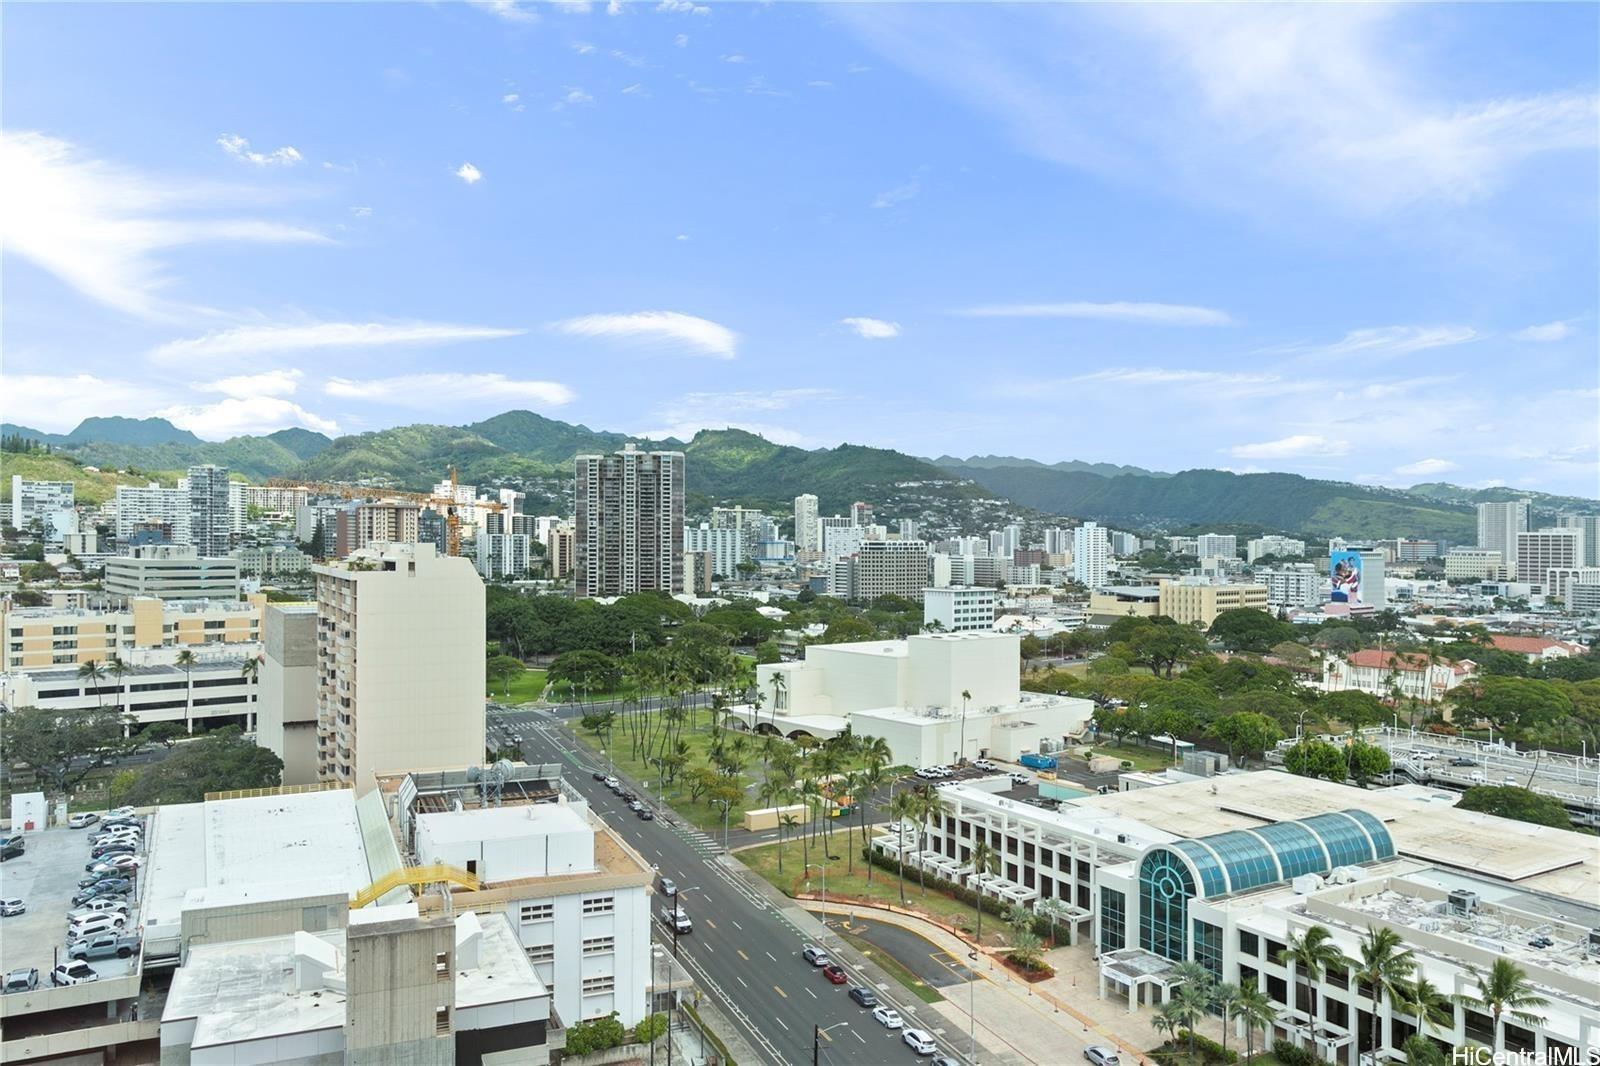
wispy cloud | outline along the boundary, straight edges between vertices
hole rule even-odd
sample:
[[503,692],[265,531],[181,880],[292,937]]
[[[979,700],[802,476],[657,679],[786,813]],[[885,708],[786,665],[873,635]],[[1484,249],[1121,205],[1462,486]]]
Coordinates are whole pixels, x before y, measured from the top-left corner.
[[585,105],[594,103],[594,97],[582,88],[574,87],[569,89],[561,100],[561,104],[572,105]]
[[165,400],[165,394],[147,383],[101,377],[95,374],[46,375],[9,373],[4,378],[5,416],[46,431],[68,431],[88,416],[144,416]]
[[914,177],[908,181],[878,194],[871,203],[873,209],[887,209],[906,202],[918,196],[921,191],[920,177]]
[[455,176],[468,185],[473,185],[480,181],[483,176],[480,170],[470,162],[464,162],[454,172]]
[[1233,320],[1226,312],[1205,307],[1143,302],[1080,302],[974,306],[958,313],[972,317],[1062,318],[1097,319],[1188,326],[1219,326],[1232,324]]
[[253,218],[202,217],[196,213],[246,199],[247,190],[207,186],[157,177],[90,157],[72,144],[34,131],[0,133],[0,228],[7,253],[21,256],[97,302],[146,318],[180,318],[196,311],[169,298],[174,280],[157,257],[161,251],[198,242],[327,243],[329,238],[310,229]]
[[1565,321],[1558,321],[1545,324],[1529,326],[1515,333],[1514,337],[1519,340],[1528,342],[1545,343],[1560,341],[1572,335],[1575,331],[1572,325]]
[[1411,477],[1433,476],[1461,469],[1459,463],[1439,458],[1425,458],[1395,468],[1394,474]]
[[232,358],[263,353],[331,349],[354,349],[406,345],[438,345],[466,341],[504,338],[524,334],[522,329],[425,322],[386,323],[355,323],[315,322],[304,324],[251,325],[214,331],[198,337],[168,342],[153,350],[151,355],[156,361],[168,363],[213,358]]
[[297,390],[304,373],[295,367],[267,371],[255,374],[233,376],[212,381],[196,383],[193,387],[199,391],[220,393],[233,398],[248,399],[266,396],[282,396],[293,395]]
[[707,319],[674,311],[641,311],[626,313],[594,314],[577,317],[554,323],[553,328],[573,336],[617,338],[658,343],[682,349],[692,353],[727,359],[735,359],[738,335],[727,327]]
[[1327,344],[1296,345],[1267,349],[1262,354],[1314,356],[1318,357],[1359,354],[1405,354],[1434,348],[1458,345],[1475,340],[1480,335],[1473,327],[1448,325],[1432,326],[1401,325],[1350,330],[1338,341]]
[[693,3],[688,0],[660,0],[656,7],[656,11],[668,13],[682,13],[700,16],[706,16],[710,14],[710,7]]
[[292,146],[283,146],[266,153],[251,150],[249,141],[241,136],[230,134],[224,134],[218,138],[216,143],[230,156],[238,160],[258,166],[292,166],[304,160],[302,154]]
[[529,7],[514,0],[468,0],[475,6],[503,20],[514,23],[527,24],[541,21],[538,12]]
[[335,421],[313,413],[291,400],[274,396],[229,397],[212,404],[177,404],[158,409],[155,413],[182,429],[186,429],[205,439],[219,440],[241,435],[253,435],[272,432],[291,426],[298,426],[331,435],[337,435],[340,429]]
[[841,320],[841,324],[849,328],[863,339],[888,339],[898,337],[901,331],[899,323],[868,317],[847,317]]
[[650,439],[673,438],[687,441],[701,430],[735,428],[755,433],[775,443],[798,446],[810,443],[805,435],[794,429],[765,421],[762,417],[809,403],[831,400],[837,395],[831,390],[818,388],[787,389],[688,393],[661,407],[655,413],[657,428],[641,431],[636,435]]
[[1294,459],[1323,456],[1333,457],[1347,454],[1351,449],[1350,442],[1311,434],[1298,434],[1270,441],[1237,445],[1226,449],[1227,454],[1243,459],[1271,460]]
[[323,387],[328,395],[343,399],[383,403],[415,408],[425,408],[442,403],[489,399],[512,401],[544,407],[563,406],[576,398],[576,393],[566,385],[552,381],[512,379],[501,373],[428,373],[369,379],[330,378]]

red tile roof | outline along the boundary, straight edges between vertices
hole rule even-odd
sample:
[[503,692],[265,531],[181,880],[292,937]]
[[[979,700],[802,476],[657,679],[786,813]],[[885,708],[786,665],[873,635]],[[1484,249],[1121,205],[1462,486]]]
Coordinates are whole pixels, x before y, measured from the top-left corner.
[[[1414,653],[1398,654],[1391,652],[1381,652],[1376,649],[1364,649],[1349,654],[1346,659],[1353,666],[1389,670],[1394,670],[1401,673],[1421,673],[1427,671],[1429,663],[1426,656]],[[1466,664],[1442,660],[1440,665],[1447,666],[1456,674],[1465,674],[1471,672],[1470,664]]]
[[1551,648],[1558,647],[1563,648],[1570,654],[1581,654],[1584,650],[1582,646],[1549,638],[1529,636],[1517,636],[1502,634],[1493,634],[1490,639],[1493,647],[1499,650],[1524,655],[1541,655]]

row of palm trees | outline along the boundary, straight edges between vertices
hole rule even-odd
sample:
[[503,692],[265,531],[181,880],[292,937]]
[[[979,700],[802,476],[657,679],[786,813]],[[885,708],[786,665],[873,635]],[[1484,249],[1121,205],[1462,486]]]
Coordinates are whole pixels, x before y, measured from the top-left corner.
[[[1406,1042],[1408,1058],[1428,1059],[1426,1035],[1435,1030],[1453,1030],[1455,1005],[1483,1012],[1493,1021],[1494,1051],[1504,1050],[1506,1018],[1532,1026],[1542,1019],[1535,1011],[1549,1002],[1537,993],[1524,971],[1508,958],[1497,958],[1487,971],[1468,966],[1476,985],[1476,993],[1446,995],[1418,971],[1416,957],[1393,928],[1369,928],[1354,958],[1345,955],[1325,926],[1313,925],[1292,937],[1278,955],[1278,961],[1290,968],[1292,987],[1304,985],[1310,1018],[1319,1015],[1316,986],[1328,973],[1344,973],[1373,999],[1373,1011],[1367,1050],[1391,1045],[1393,1012],[1397,1009],[1416,1017],[1419,1033]],[[1174,966],[1174,975],[1183,981],[1151,1022],[1158,1031],[1191,1030],[1207,1011],[1222,1013],[1224,1048],[1232,1018],[1244,1020],[1248,1054],[1253,1052],[1254,1030],[1269,1028],[1276,1016],[1275,1008],[1260,987],[1218,984],[1199,963],[1183,962]]]
[[[117,709],[123,711],[125,690],[123,680],[134,668],[114,652],[104,663],[91,659],[80,664],[77,670],[77,678],[92,683],[99,708],[104,709],[102,682],[109,676],[117,681]],[[193,732],[192,716],[193,695],[192,669],[200,661],[191,649],[183,648],[177,654],[175,664],[184,670],[186,679],[186,705],[185,725],[188,732]],[[258,680],[261,662],[259,658],[251,656],[246,658],[241,669],[241,675],[251,682]]]

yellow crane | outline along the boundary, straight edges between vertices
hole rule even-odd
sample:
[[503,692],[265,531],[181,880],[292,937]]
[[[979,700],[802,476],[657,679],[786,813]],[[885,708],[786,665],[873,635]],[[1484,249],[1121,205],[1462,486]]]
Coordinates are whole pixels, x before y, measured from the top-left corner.
[[[384,499],[411,502],[433,509],[443,515],[446,527],[446,553],[452,556],[460,556],[461,536],[461,518],[459,512],[457,467],[451,466],[449,480],[450,491],[448,496],[378,488],[342,483],[276,477],[268,480],[267,487],[282,488],[301,488],[318,495],[329,495],[349,500],[364,499]],[[470,505],[481,510],[497,512],[504,510],[504,506],[497,501],[475,500]]]

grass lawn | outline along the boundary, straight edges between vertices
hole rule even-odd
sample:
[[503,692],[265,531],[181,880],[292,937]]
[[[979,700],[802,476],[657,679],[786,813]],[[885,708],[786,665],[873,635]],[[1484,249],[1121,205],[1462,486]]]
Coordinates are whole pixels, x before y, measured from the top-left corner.
[[[688,822],[709,832],[721,833],[724,814],[706,799],[692,799],[686,784],[686,774],[694,768],[710,766],[708,751],[711,741],[711,712],[707,709],[697,709],[686,718],[681,738],[689,747],[688,760],[676,783],[666,788],[665,801]],[[613,727],[607,757],[616,768],[655,789],[660,770],[646,761],[642,753],[636,753],[630,729],[619,719]],[[749,744],[739,781],[746,801],[734,806],[727,817],[730,827],[740,823],[744,809],[763,806],[756,790],[765,779],[760,737],[733,732],[732,737],[747,736]],[[604,746],[603,741],[574,722],[573,729],[580,741],[592,751],[599,752]],[[655,729],[658,712],[652,711],[638,715]],[[859,768],[859,762],[852,762],[843,768],[848,771]],[[803,763],[798,776],[803,778],[808,774]],[[789,744],[780,738],[778,744]],[[859,847],[859,832],[855,838]]]
[[1106,754],[1131,763],[1136,771],[1161,771],[1173,765],[1170,758],[1170,748],[1152,748],[1129,744],[1102,743],[1094,745],[1092,749],[1096,754]]
[[[842,861],[828,864],[827,895],[830,902],[850,899],[901,906],[899,883],[895,873],[878,868],[873,869],[870,885],[867,879],[867,865],[859,854],[861,839],[859,833],[852,835],[855,871],[849,874],[844,835],[835,831],[829,847]],[[790,896],[807,891],[820,895],[822,890],[820,873],[813,869],[810,881],[802,876],[804,847],[801,840],[791,839],[782,845],[782,874],[778,872],[779,844],[739,850],[738,858],[755,872]],[[922,895],[915,870],[908,870],[905,879],[905,908],[920,911],[948,925],[970,927],[976,920],[973,908],[933,889]],[[992,915],[986,917],[984,930],[1004,928]],[[809,847],[810,856],[814,861],[822,855],[819,841]]]
[[486,687],[486,695],[501,702],[515,705],[536,700],[544,690],[546,681],[546,672],[541,669],[530,669],[510,681],[508,694],[506,683],[489,682]]
[[851,934],[835,930],[836,934],[894,978],[922,1001],[928,1003],[936,1003],[944,998],[937,990],[919,979],[895,958],[864,939]]

